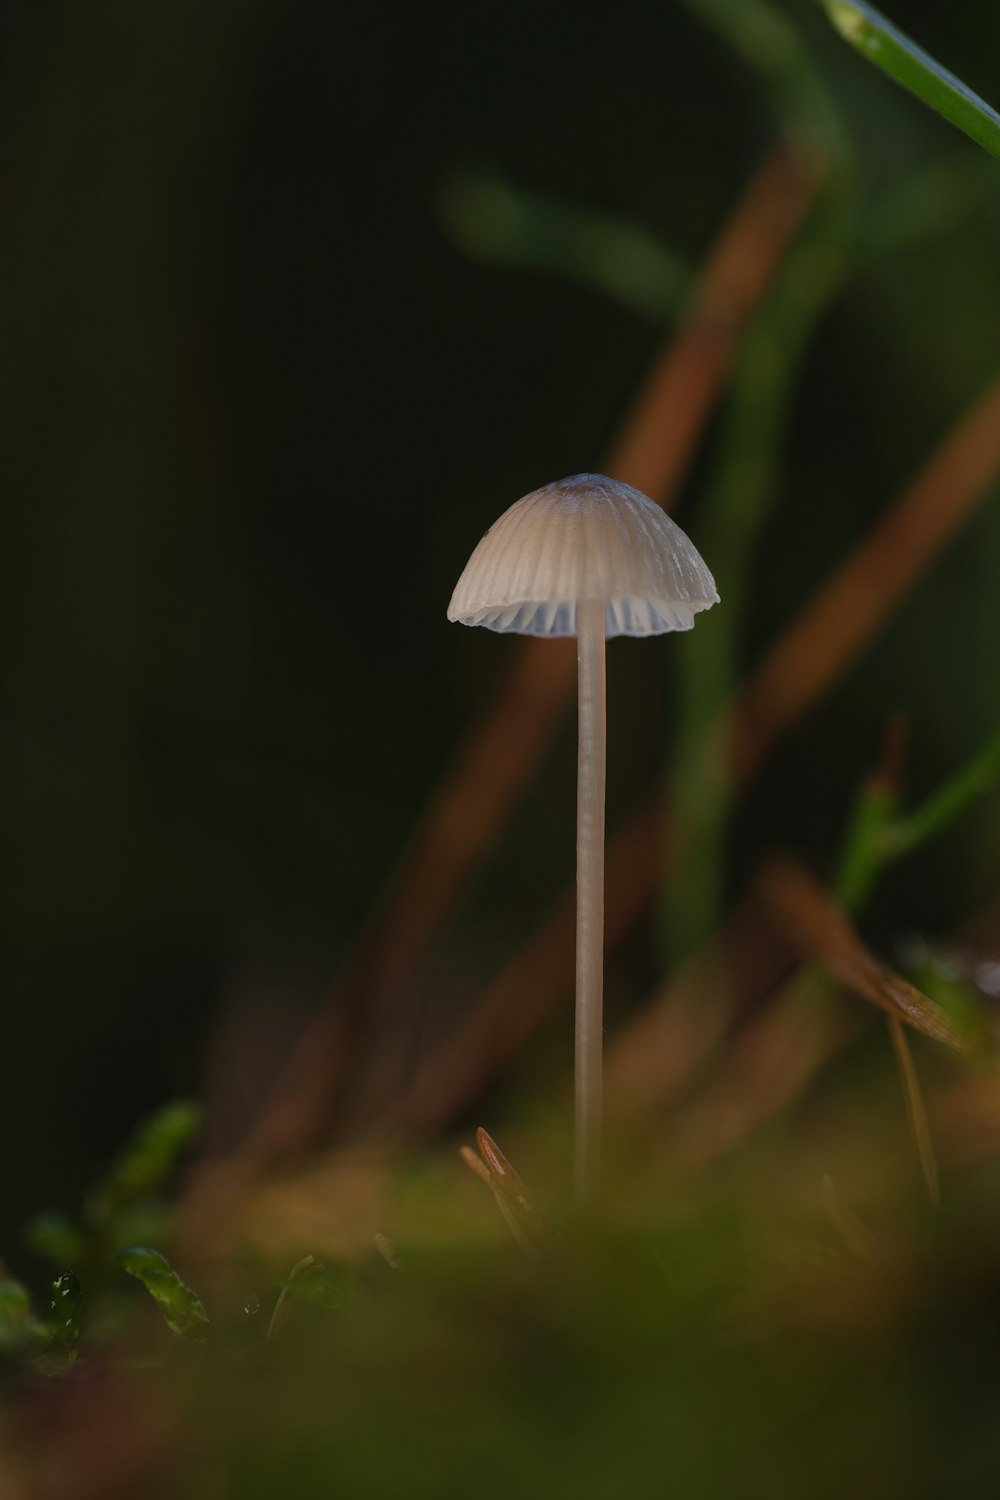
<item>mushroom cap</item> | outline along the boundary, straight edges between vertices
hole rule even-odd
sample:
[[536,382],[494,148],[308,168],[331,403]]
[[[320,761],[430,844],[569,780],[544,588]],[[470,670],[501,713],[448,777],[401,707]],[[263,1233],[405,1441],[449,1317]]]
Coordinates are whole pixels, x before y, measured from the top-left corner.
[[489,529],[472,554],[456,586],[448,611],[448,619],[497,631],[546,636],[575,636],[578,600],[604,600],[606,636],[649,635],[692,628],[695,612],[711,607],[719,598],[712,576],[692,542],[658,505],[633,487],[598,474],[578,474],[547,485],[517,500]]

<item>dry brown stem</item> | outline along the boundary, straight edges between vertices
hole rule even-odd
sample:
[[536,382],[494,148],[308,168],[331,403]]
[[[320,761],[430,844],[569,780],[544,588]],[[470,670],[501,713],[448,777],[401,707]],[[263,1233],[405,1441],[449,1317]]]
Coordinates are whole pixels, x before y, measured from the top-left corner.
[[815,961],[843,985],[890,1016],[956,1051],[967,1053],[970,1046],[941,1007],[870,953],[861,941],[842,908],[802,866],[789,859],[773,859],[761,873],[757,884],[762,897],[784,926],[790,940],[804,956]]
[[755,773],[771,745],[842,675],[945,544],[991,492],[1000,471],[1000,382],[998,378],[952,429],[879,524],[809,602],[768,653],[737,698],[732,714],[735,772],[742,783]]

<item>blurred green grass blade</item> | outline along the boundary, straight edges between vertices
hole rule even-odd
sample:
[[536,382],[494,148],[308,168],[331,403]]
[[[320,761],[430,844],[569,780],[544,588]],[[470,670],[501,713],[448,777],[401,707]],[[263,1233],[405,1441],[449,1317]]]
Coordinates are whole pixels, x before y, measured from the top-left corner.
[[895,820],[885,828],[882,850],[883,858],[894,858],[910,852],[939,834],[964,813],[974,802],[994,789],[1000,779],[1000,730],[995,736],[949,781],[913,811]]
[[549,271],[600,291],[632,311],[662,323],[678,313],[691,284],[692,274],[688,263],[637,224],[520,188],[490,174],[461,172],[446,183],[439,198],[439,211],[445,231],[454,244],[472,259],[500,267]]
[[864,257],[884,257],[906,248],[918,240],[957,233],[965,227],[969,219],[995,201],[997,192],[996,170],[991,160],[970,151],[963,144],[943,157],[931,162],[902,181],[868,201],[857,225],[857,248]]
[[780,457],[804,361],[819,323],[838,295],[850,264],[846,251],[852,220],[837,185],[831,185],[818,203],[747,334],[733,375],[730,399],[717,439],[716,456],[701,503],[698,534],[726,607],[710,611],[677,655],[677,731],[669,775],[673,841],[682,854],[663,895],[663,929],[670,961],[680,960],[709,938],[724,906],[725,850],[734,797],[728,741],[715,727],[736,684],[742,637],[758,556],[758,544],[780,494]]
[[133,1247],[118,1254],[117,1259],[125,1271],[143,1284],[156,1302],[169,1329],[179,1337],[200,1341],[207,1339],[210,1329],[208,1317],[199,1298],[192,1288],[185,1283],[158,1251],[143,1247]]
[[149,1194],[159,1187],[192,1141],[200,1123],[200,1108],[191,1101],[176,1101],[159,1110],[141,1125],[105,1179],[96,1189],[88,1202],[86,1216],[90,1224],[102,1224],[121,1208]]
[[843,841],[834,888],[838,899],[848,912],[855,914],[863,910],[876,883],[882,867],[882,850],[886,830],[890,825],[898,800],[896,794],[880,776],[869,779],[862,787],[855,802]]
[[762,0],[681,0],[709,28],[737,55],[756,79],[785,132],[819,153],[831,166],[847,164],[853,150],[836,105],[800,39],[797,30],[778,9]]
[[832,23],[848,43],[888,75],[995,156],[1000,158],[1000,115],[959,79],[944,68],[864,0],[820,0]]

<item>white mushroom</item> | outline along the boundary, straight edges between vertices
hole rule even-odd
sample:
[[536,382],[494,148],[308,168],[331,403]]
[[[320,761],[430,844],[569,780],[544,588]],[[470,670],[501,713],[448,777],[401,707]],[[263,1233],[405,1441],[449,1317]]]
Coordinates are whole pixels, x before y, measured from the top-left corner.
[[497,631],[546,636],[578,637],[578,738],[575,1104],[576,1130],[574,1178],[578,1202],[592,1201],[598,1181],[602,1104],[602,1048],[606,727],[605,718],[605,638],[621,635],[652,635],[692,628],[695,614],[719,601],[712,576],[689,538],[656,504],[634,488],[601,475],[583,473],[554,482],[517,500],[479,542],[458,582],[448,610],[448,619]]

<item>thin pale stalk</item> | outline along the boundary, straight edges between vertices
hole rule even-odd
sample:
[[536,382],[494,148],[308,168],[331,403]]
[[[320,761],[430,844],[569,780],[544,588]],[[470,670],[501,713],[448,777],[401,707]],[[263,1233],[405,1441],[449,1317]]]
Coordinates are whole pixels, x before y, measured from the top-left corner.
[[594,1202],[599,1180],[603,1090],[602,1070],[606,741],[605,610],[603,601],[585,600],[577,605],[578,689],[577,907],[576,914],[575,1168],[574,1179],[577,1203],[582,1207]]

